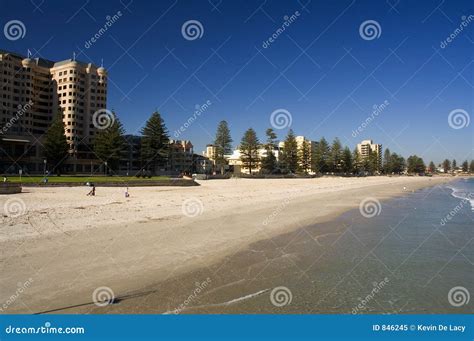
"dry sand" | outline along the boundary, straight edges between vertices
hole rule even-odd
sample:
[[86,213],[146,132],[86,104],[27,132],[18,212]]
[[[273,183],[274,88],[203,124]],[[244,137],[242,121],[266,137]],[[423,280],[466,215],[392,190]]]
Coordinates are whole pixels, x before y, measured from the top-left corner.
[[450,178],[400,177],[371,177],[367,178],[334,178],[261,180],[239,179],[202,181],[200,187],[147,187],[130,189],[131,198],[125,198],[124,189],[97,187],[97,197],[87,197],[87,187],[55,188],[25,188],[23,194],[0,196],[0,207],[7,208],[19,204],[25,213],[17,217],[3,215],[0,232],[0,313],[34,313],[60,309],[73,306],[91,303],[94,289],[105,286],[112,288],[116,296],[123,296],[198,268],[208,266],[256,241],[269,238],[305,226],[326,221],[347,210],[358,206],[362,200],[370,197],[382,200],[409,193],[417,189],[447,182]]

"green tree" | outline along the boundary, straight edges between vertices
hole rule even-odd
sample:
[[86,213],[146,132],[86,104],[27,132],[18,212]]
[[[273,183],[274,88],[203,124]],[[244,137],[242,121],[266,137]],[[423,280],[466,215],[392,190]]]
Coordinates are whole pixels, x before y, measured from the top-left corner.
[[151,173],[156,173],[159,169],[161,167],[165,166],[169,157],[169,135],[163,119],[159,113],[155,111],[148,120],[142,130],[141,157],[144,164],[144,168],[153,172]]
[[390,163],[392,168],[392,172],[396,174],[400,174],[404,171],[406,166],[405,161],[405,159],[401,156],[400,156],[396,153],[392,153]]
[[329,152],[329,171],[332,172],[336,172],[334,173],[340,172],[341,168],[342,152],[342,146],[339,139],[335,138]]
[[391,154],[389,149],[387,148],[386,148],[384,153],[383,160],[383,173],[386,174],[390,174],[393,172],[393,168],[391,162]]
[[274,173],[277,168],[277,160],[274,152],[276,145],[276,140],[277,136],[272,128],[268,128],[266,131],[267,140],[265,146],[266,151],[266,155],[261,161],[261,168],[263,173],[267,173],[271,174]]
[[343,172],[347,174],[352,172],[353,168],[353,165],[352,154],[349,148],[347,147],[345,147],[342,153],[342,168]]
[[281,151],[281,160],[284,167],[287,172],[294,173],[298,170],[298,151],[297,144],[294,133],[293,133],[292,129],[290,129],[284,142],[284,145]]
[[467,160],[465,160],[462,164],[462,170],[465,174],[466,173],[469,171],[469,164]]
[[56,175],[61,175],[62,166],[64,162],[67,158],[69,154],[69,145],[66,138],[64,125],[62,116],[62,112],[59,112],[53,121],[51,125],[47,131],[45,135],[44,146],[44,154],[46,158],[48,164],[51,165],[51,172],[58,174]]
[[311,145],[309,141],[305,140],[304,140],[298,152],[299,166],[299,168],[303,173],[308,174],[308,170],[312,169],[311,168]]
[[329,167],[328,166],[329,162],[329,158],[330,148],[328,143],[324,137],[323,136],[319,142],[318,142],[313,158],[313,168],[316,172],[321,173],[325,173],[329,171]]
[[455,159],[453,159],[452,164],[452,171],[454,172],[457,168],[457,163]]
[[430,173],[434,174],[435,172],[436,174],[436,167],[433,161],[432,160],[429,164],[428,168],[429,168]]
[[469,167],[469,171],[470,173],[474,173],[474,160],[471,160]]
[[258,166],[259,160],[259,156],[258,152],[260,144],[257,136],[255,131],[250,127],[244,134],[241,141],[239,148],[241,155],[241,160],[244,168],[249,169],[250,174],[252,174],[252,170]]
[[352,160],[353,166],[353,171],[355,174],[359,174],[363,169],[362,168],[362,160],[360,154],[357,149],[356,147],[353,152]]
[[125,131],[121,123],[118,118],[114,112],[114,120],[112,124],[105,129],[99,131],[94,140],[93,148],[95,153],[99,159],[107,162],[107,167],[113,171],[118,170],[120,160],[123,149],[124,151],[125,140],[123,136]]
[[219,124],[217,128],[216,135],[214,143],[216,147],[216,164],[221,170],[221,174],[224,174],[225,168],[226,163],[227,165],[227,161],[224,155],[232,153],[232,146],[231,144],[233,141],[231,137],[230,130],[227,121],[223,120]]
[[368,158],[367,157],[364,161],[364,167],[369,173],[373,175],[374,174],[380,170],[380,164],[379,160],[380,160],[378,153],[374,152],[370,152]]
[[425,171],[425,164],[422,158],[421,158],[416,155],[411,155],[407,160],[407,169],[408,173],[424,173]]
[[444,172],[444,173],[448,173],[451,169],[451,162],[447,159],[445,159],[442,164],[442,165]]

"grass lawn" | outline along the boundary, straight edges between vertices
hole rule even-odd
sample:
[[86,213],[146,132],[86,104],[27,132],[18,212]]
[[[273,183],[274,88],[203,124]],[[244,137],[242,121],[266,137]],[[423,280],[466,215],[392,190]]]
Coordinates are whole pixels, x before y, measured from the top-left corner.
[[[121,182],[140,181],[147,182],[145,181],[164,180],[168,180],[171,178],[167,176],[154,176],[150,178],[139,178],[132,176],[67,176],[48,176],[48,183],[83,183],[90,182],[94,183],[115,182]],[[43,182],[44,176],[21,176],[21,182],[24,183],[39,183]],[[12,177],[7,177],[9,182],[17,183],[20,182],[20,176],[14,176]]]

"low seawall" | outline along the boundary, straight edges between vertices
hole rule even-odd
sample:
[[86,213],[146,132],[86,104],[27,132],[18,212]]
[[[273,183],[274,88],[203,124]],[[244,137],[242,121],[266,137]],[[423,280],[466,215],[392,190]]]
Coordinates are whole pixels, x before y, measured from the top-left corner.
[[[128,187],[163,186],[199,186],[199,184],[193,180],[181,179],[172,179],[168,180],[160,180],[140,181],[140,180],[109,182],[100,182],[92,183],[97,187]],[[23,187],[74,187],[85,186],[86,183],[79,182],[75,183],[65,182],[53,182],[49,183],[31,183],[23,184]]]
[[22,189],[22,188],[21,184],[17,183],[1,183],[0,186],[0,194],[12,194],[21,193]]

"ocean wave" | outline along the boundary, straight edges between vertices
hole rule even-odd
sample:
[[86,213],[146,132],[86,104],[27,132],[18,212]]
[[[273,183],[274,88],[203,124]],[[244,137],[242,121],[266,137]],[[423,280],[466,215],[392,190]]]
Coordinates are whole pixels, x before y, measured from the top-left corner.
[[456,198],[469,202],[471,206],[471,208],[474,212],[474,192],[468,192],[470,191],[465,189],[448,186],[447,187],[452,191],[451,195]]
[[[225,302],[203,305],[192,306],[186,307],[180,310],[181,311],[200,309],[212,307],[217,307],[228,306],[235,303],[253,298],[259,296],[264,293],[270,290],[271,289],[263,289],[263,290],[243,296],[236,298],[230,300]],[[168,315],[173,314],[177,311],[175,310],[170,310],[163,313],[162,314],[164,315]]]

